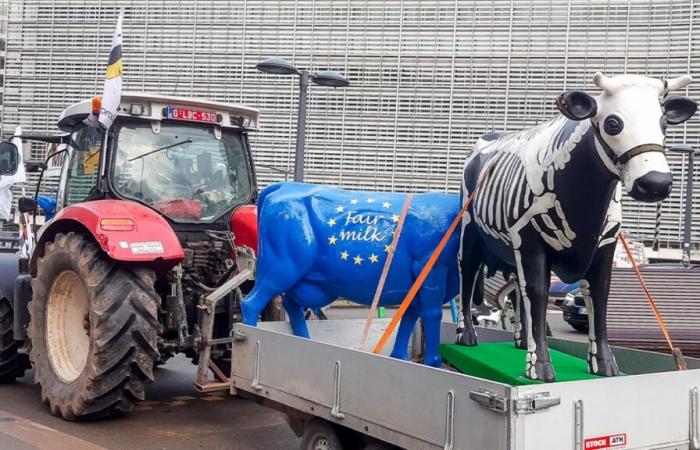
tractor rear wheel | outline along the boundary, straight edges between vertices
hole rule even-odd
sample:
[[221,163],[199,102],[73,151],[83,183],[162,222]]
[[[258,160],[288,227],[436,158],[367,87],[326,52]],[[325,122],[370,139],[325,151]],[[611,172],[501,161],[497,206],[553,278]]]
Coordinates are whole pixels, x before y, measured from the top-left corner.
[[160,299],[154,288],[155,277],[152,270],[141,268],[126,268],[111,260],[90,240],[79,233],[56,234],[54,241],[46,244],[44,256],[39,259],[37,276],[33,281],[33,297],[29,306],[31,317],[29,332],[32,345],[30,358],[36,368],[35,379],[41,386],[42,400],[48,404],[53,414],[69,420],[94,419],[126,413],[131,410],[135,402],[144,399],[145,383],[153,381],[153,366],[160,358],[157,348],[157,340],[161,327],[156,316]]
[[16,378],[21,377],[29,366],[29,361],[26,355],[16,352],[22,344],[13,338],[13,311],[11,303],[7,298],[0,298],[0,383],[14,382]]

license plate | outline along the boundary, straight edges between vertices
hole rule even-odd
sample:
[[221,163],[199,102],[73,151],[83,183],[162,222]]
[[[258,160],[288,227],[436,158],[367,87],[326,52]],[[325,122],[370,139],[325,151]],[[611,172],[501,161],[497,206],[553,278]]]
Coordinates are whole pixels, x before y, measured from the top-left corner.
[[584,315],[587,314],[587,311],[585,307],[581,307],[579,308],[578,309],[578,314]]
[[167,106],[166,111],[166,117],[170,119],[210,123],[217,123],[217,113],[206,111],[187,108]]

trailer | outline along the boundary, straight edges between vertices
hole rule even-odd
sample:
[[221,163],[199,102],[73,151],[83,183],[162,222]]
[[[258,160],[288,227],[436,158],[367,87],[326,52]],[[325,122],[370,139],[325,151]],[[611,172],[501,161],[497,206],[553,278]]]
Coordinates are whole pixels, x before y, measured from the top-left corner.
[[[514,386],[358,350],[356,350],[365,320],[348,319],[307,322],[313,340],[294,337],[287,322],[260,323],[257,328],[239,324],[234,325],[230,393],[253,400],[286,413],[291,427],[301,439],[302,450],[352,448],[377,449],[397,447],[411,449],[541,450],[640,449],[677,450],[700,449],[700,360],[688,358],[688,371],[676,372],[672,356],[617,347],[612,349],[625,376],[590,380]],[[585,359],[588,344],[551,337],[550,348]],[[480,328],[480,342],[512,341],[512,333],[490,328]],[[376,341],[388,324],[388,320],[377,319],[371,327],[370,342]],[[455,333],[455,324],[442,323],[442,342],[451,342]],[[416,355],[420,347],[420,336],[412,341],[411,352]]]

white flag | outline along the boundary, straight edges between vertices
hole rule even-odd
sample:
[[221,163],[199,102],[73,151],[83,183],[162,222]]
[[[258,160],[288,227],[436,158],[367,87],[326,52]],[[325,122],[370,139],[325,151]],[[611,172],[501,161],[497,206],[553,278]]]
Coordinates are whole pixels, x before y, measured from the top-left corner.
[[120,13],[116,28],[114,33],[106,72],[106,76],[99,114],[98,118],[92,113],[83,121],[90,126],[96,127],[99,121],[106,129],[109,129],[117,115],[117,110],[121,100],[123,63],[122,58],[122,23],[123,13]]

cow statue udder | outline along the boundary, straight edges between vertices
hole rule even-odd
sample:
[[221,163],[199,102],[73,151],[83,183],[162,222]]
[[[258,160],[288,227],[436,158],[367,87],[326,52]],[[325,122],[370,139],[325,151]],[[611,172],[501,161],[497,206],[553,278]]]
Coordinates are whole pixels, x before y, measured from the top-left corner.
[[[621,186],[634,199],[646,202],[657,202],[667,197],[671,190],[672,178],[664,153],[665,126],[685,122],[696,112],[697,105],[687,98],[667,95],[669,91],[681,89],[691,82],[689,75],[666,81],[628,74],[610,78],[597,72],[593,81],[603,92],[595,98],[581,91],[567,91],[558,98],[556,104],[562,115],[533,128],[514,133],[489,133],[479,140],[465,166],[462,193],[463,198],[475,190],[478,180],[483,179],[472,203],[462,219],[460,262],[464,311],[471,311],[471,295],[480,281],[484,263],[492,270],[502,270],[517,275],[523,305],[522,326],[515,334],[516,346],[527,349],[525,377],[549,382],[555,379],[546,340],[546,314],[551,270],[567,283],[579,281],[589,317],[589,371],[606,377],[618,375],[619,369],[607,343],[606,309],[612,263],[621,219]],[[456,342],[465,345],[476,345],[478,341],[473,323],[466,320]]]
[[[263,190],[259,199],[259,239],[255,286],[242,303],[243,320],[246,324],[255,325],[261,312],[273,297],[281,295],[295,336],[309,337],[304,314],[305,309],[317,310],[340,298],[368,305],[372,302],[406,195],[402,194],[356,192],[309,184],[286,182],[272,185]],[[401,302],[460,209],[459,196],[439,193],[415,194],[408,211],[403,229],[379,303],[380,306],[396,305]],[[402,320],[391,356],[406,359],[409,339],[417,319],[421,317],[424,324],[425,348],[424,363],[439,367],[441,360],[438,352],[443,303],[454,297],[459,291],[459,270],[457,260],[459,234],[454,233]]]

